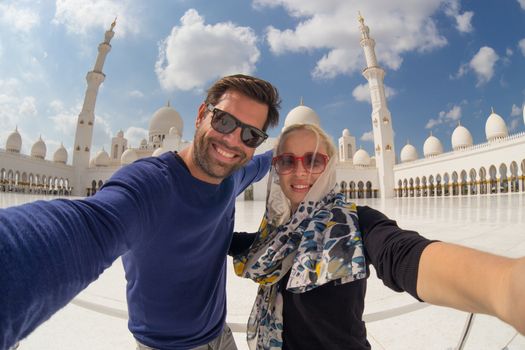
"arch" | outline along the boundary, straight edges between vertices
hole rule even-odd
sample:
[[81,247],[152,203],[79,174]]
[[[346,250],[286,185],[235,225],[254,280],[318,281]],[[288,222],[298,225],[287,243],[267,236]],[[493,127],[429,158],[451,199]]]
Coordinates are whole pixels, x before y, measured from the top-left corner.
[[350,181],[349,185],[349,189],[350,193],[349,191],[350,197],[351,199],[355,198],[356,192],[356,185],[354,181]]
[[521,172],[521,188],[524,193],[525,191],[525,159],[523,159],[520,164]]
[[485,168],[483,167],[482,166],[479,170],[479,185],[480,183],[479,190],[480,194],[486,194],[488,193],[487,178],[487,172]]
[[422,179],[422,195],[423,197],[427,197],[428,195],[428,191],[427,180],[426,176],[423,176]]
[[421,181],[419,177],[416,177],[415,182],[415,193],[416,197],[420,197],[421,195]]
[[398,180],[398,184],[397,193],[398,197],[403,197],[402,192],[402,183],[401,179]]
[[98,189],[99,189],[103,186],[104,182],[101,180],[99,180],[98,183]]
[[461,185],[460,187],[461,191],[461,195],[468,195],[468,188],[469,184],[468,181],[467,172],[464,170],[462,170],[460,174],[460,181]]
[[340,186],[340,191],[343,195],[346,201],[348,198],[348,194],[347,183],[345,181],[341,181]]
[[410,197],[414,197],[415,193],[414,195],[414,182],[413,178],[410,178],[409,181],[409,195]]
[[489,169],[489,193],[498,193],[497,180],[497,171],[495,166],[493,165],[491,165]]
[[436,177],[436,196],[441,196],[443,195],[442,184],[442,178],[440,174],[437,174]]
[[459,193],[458,176],[457,172],[455,170],[452,174],[452,194],[453,196],[457,196]]
[[97,189],[97,184],[95,180],[92,180],[91,187],[91,195],[94,195],[96,193]]
[[435,192],[434,179],[433,175],[430,175],[428,179],[429,196],[433,197],[435,195],[434,190]]
[[406,179],[404,179],[403,184],[403,189],[404,197],[408,197],[408,180]]
[[254,188],[253,184],[251,184],[245,189],[244,194],[244,200],[247,201],[253,201],[254,199]]
[[374,197],[372,195],[372,185],[371,181],[367,181],[366,184],[366,198],[370,198]]
[[499,168],[499,187],[500,193],[508,193],[509,186],[508,181],[507,172],[507,168],[506,164],[502,163]]
[[361,181],[359,181],[357,187],[358,187],[357,194],[357,198],[364,198],[364,183]]
[[443,190],[444,196],[449,196],[450,194],[450,176],[446,171],[443,176],[444,188],[444,192]]
[[478,187],[479,183],[478,183],[476,170],[473,168],[471,168],[469,172],[470,192],[471,195],[477,195],[478,193]]
[[517,164],[514,160],[510,165],[509,170],[510,174],[510,178],[509,183],[511,192],[519,192],[519,181],[518,166]]

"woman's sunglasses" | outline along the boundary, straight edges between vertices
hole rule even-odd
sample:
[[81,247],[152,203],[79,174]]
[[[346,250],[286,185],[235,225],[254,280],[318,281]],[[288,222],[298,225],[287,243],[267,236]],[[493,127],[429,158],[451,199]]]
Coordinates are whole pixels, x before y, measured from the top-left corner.
[[256,148],[266,140],[268,136],[265,132],[257,128],[244,123],[238,120],[236,117],[229,113],[217,108],[211,104],[208,103],[205,108],[212,113],[211,127],[216,131],[223,134],[227,134],[231,133],[236,129],[240,127],[241,129],[241,140],[247,147]]
[[275,157],[272,160],[272,164],[279,175],[284,175],[289,174],[295,170],[299,161],[302,161],[303,168],[309,173],[314,174],[318,174],[324,171],[329,159],[327,155],[320,153],[307,152],[302,157],[298,157],[291,153],[285,153]]

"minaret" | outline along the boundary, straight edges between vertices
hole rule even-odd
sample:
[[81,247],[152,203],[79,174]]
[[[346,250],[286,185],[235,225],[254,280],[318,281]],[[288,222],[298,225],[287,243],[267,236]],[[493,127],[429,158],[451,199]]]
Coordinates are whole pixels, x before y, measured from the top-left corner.
[[114,35],[114,28],[116,24],[116,19],[111,25],[110,29],[106,31],[104,41],[98,45],[98,55],[93,70],[88,72],[86,77],[87,85],[83,106],[81,111],[78,117],[76,129],[73,156],[73,166],[75,170],[75,174],[73,194],[79,196],[87,195],[84,193],[85,182],[83,176],[89,166],[90,154],[95,116],[94,112],[98,90],[101,84],[105,80],[105,75],[102,71],[106,57],[111,48],[110,42]]
[[371,96],[372,110],[372,119],[375,151],[376,165],[378,167],[379,175],[380,194],[382,198],[392,198],[394,195],[394,174],[393,170],[395,163],[395,155],[393,133],[391,118],[387,105],[384,84],[385,71],[378,65],[375,53],[375,41],[369,36],[369,28],[364,23],[364,18],[359,14],[361,36],[360,45],[363,47],[367,66],[363,71],[363,75],[368,81]]

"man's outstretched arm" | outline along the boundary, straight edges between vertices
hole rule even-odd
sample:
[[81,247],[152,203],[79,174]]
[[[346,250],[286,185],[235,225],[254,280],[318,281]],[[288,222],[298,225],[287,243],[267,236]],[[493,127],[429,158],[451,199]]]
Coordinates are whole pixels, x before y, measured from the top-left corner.
[[159,210],[154,204],[170,193],[168,177],[150,175],[160,166],[156,163],[140,162],[120,171],[95,196],[82,200],[64,200],[40,201],[16,207],[0,210],[0,349],[5,350],[27,335],[54,313],[64,306],[77,294],[100,275],[115,259],[135,244],[140,244],[145,232],[154,232],[155,218]]
[[451,307],[470,312],[488,314],[496,316],[515,327],[521,334],[525,334],[525,258],[513,259],[495,255],[456,245],[447,243],[436,242],[426,247],[421,255],[417,283],[417,290],[419,297],[425,301],[433,304]]

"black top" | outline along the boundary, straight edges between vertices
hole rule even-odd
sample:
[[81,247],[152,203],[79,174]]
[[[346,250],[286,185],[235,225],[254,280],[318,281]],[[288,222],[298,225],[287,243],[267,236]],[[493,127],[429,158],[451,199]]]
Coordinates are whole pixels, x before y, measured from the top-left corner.
[[[303,293],[293,293],[285,289],[289,273],[279,283],[283,297],[283,349],[292,350],[340,350],[363,350],[371,348],[366,338],[366,329],[362,318],[366,288],[366,279],[335,286],[332,282]],[[367,265],[371,263],[375,267],[378,276],[385,285],[396,291],[406,291],[419,300],[417,293],[417,276],[420,256],[424,248],[432,242],[413,231],[404,230],[398,227],[395,221],[389,219],[382,213],[366,206],[357,206],[360,229],[363,237]],[[233,255],[240,253],[248,248],[256,234],[235,233],[230,250]]]

